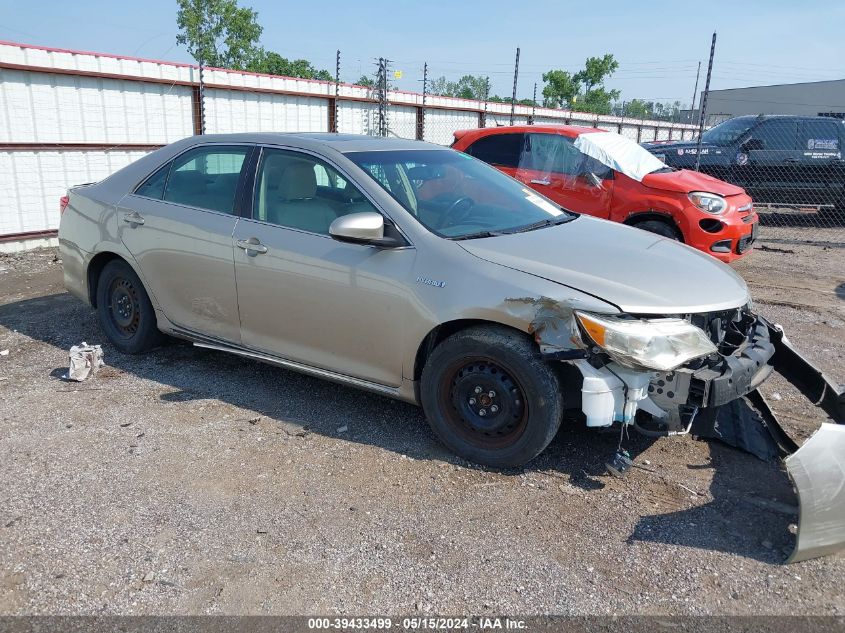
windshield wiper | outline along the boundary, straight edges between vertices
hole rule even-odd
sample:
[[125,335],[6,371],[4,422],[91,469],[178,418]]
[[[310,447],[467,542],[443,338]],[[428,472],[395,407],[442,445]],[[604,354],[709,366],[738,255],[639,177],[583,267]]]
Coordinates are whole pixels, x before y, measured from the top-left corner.
[[503,235],[506,233],[499,231],[484,230],[459,236],[448,238],[454,241],[492,237]]
[[511,230],[506,233],[518,233],[525,232],[547,227],[566,223],[575,219],[578,215],[564,215],[554,218],[549,218]]

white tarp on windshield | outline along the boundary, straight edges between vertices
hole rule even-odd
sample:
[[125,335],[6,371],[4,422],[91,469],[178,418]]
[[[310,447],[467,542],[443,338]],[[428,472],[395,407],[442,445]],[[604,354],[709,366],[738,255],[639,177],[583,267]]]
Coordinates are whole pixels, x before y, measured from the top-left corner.
[[611,132],[591,132],[579,135],[574,142],[575,147],[585,154],[597,160],[603,164],[640,182],[644,176],[652,172],[667,167],[664,163],[635,142],[621,135]]

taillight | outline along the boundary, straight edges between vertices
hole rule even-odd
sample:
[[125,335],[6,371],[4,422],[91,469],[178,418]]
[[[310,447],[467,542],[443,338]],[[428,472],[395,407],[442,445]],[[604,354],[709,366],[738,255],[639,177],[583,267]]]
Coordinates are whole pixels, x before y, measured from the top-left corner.
[[69,203],[69,197],[70,196],[66,195],[60,198],[60,215],[63,214]]

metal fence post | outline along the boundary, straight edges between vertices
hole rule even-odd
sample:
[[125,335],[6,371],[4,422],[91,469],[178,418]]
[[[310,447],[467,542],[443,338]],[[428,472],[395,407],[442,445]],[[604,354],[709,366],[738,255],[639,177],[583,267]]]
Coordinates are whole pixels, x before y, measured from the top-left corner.
[[708,68],[706,79],[705,87],[701,103],[699,122],[698,138],[696,148],[696,152],[695,171],[700,171],[700,164],[702,136],[705,124],[706,110],[713,64],[717,33],[714,31],[712,38]]
[[511,105],[510,124],[511,126],[514,125],[515,107],[516,101],[517,87],[519,64],[520,50],[517,46],[516,53],[513,88]]
[[330,132],[339,133],[339,98],[340,76],[340,65],[341,53],[339,49],[336,52],[336,62],[335,85],[334,102],[332,105],[331,110],[332,114],[330,122]]
[[417,110],[417,125],[416,136],[417,140],[424,140],[425,126],[425,113],[427,97],[428,85],[427,79],[428,75],[427,63],[424,63],[423,74],[422,105]]

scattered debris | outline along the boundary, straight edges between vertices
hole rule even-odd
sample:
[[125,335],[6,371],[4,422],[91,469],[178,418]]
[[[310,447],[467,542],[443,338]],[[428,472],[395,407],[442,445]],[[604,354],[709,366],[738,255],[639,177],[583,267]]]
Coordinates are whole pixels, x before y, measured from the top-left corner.
[[782,399],[782,396],[777,392],[773,392],[770,396],[771,399],[775,401],[778,401]]
[[796,252],[791,249],[784,249],[773,247],[767,246],[764,244],[760,244],[760,245],[754,247],[762,251],[771,252],[783,253],[788,254],[793,254]]
[[142,581],[146,583],[154,582],[155,578],[155,574],[152,570],[143,577]]
[[0,350],[0,356],[8,356],[10,352],[8,349],[3,349],[5,350]]
[[100,368],[104,366],[103,355],[102,349],[100,345],[89,345],[84,341],[79,345],[72,346],[69,351],[69,362],[70,366],[68,372],[64,377],[67,380],[81,382],[96,374]]
[[337,433],[344,433],[348,431],[348,427],[347,425],[343,425],[337,428]]

